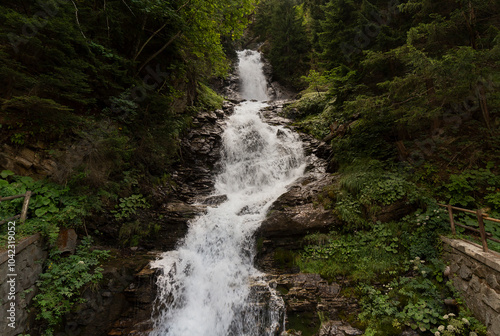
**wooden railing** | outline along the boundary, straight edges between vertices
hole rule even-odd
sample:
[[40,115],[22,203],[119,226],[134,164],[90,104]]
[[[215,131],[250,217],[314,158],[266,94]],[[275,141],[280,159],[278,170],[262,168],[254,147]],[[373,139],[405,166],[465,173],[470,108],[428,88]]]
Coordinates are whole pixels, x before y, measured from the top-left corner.
[[[456,226],[458,226],[466,229],[480,234],[484,253],[485,252],[488,252],[488,248],[487,239],[500,243],[500,240],[493,237],[491,233],[486,232],[484,224],[484,220],[500,223],[500,220],[490,217],[480,209],[475,211],[461,208],[449,205],[439,204],[439,206],[446,207],[448,210],[450,222],[452,233],[454,236],[456,233]],[[456,210],[476,215],[478,223],[479,229],[478,229],[455,222],[453,215],[453,210]]]
[[21,224],[22,223],[26,220],[29,203],[31,197],[32,191],[28,191],[24,194],[19,195],[4,197],[0,197],[0,202],[24,197],[24,200],[22,208],[21,213],[10,218],[0,221],[0,225],[4,224],[5,223],[16,219],[20,219]]

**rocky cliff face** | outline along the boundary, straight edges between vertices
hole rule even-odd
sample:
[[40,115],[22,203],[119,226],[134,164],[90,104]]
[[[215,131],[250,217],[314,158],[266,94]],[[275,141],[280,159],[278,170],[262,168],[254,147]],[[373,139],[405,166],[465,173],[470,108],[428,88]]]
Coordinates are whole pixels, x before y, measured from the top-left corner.
[[[288,188],[287,192],[280,196],[271,207],[267,216],[256,233],[256,238],[258,242],[258,253],[256,263],[258,267],[267,272],[278,272],[281,268],[275,256],[277,251],[288,250],[299,250],[302,246],[302,238],[310,233],[330,231],[333,226],[341,224],[339,219],[333,215],[331,211],[324,208],[317,199],[324,187],[333,183],[334,178],[331,174],[331,168],[327,163],[332,154],[330,149],[326,144],[307,135],[300,134],[307,159],[307,165],[305,174]],[[289,125],[290,121],[277,115],[283,107],[284,102],[274,102],[262,113],[262,117],[270,124]]]
[[33,144],[29,147],[16,148],[7,144],[3,144],[0,149],[0,171],[5,170],[10,170],[19,175],[26,176],[31,176],[35,178],[42,178],[46,176],[53,176],[58,168],[56,161],[51,157],[43,144],[39,143],[40,144]]
[[[341,295],[341,290],[344,283],[329,283],[317,274],[309,274],[298,273],[294,274],[287,274],[276,276],[274,281],[286,304],[287,320],[287,329],[297,330],[298,329],[315,330],[317,336],[334,336],[361,335],[363,334],[359,329],[354,328],[342,319],[342,315],[348,312],[352,313],[358,310],[357,302],[353,299],[349,299]],[[291,335],[298,332],[290,332]]]
[[193,121],[193,127],[181,142],[181,159],[171,176],[171,182],[157,190],[158,197],[162,199],[162,205],[158,211],[159,215],[163,216],[161,229],[155,242],[155,249],[166,251],[174,249],[178,240],[185,236],[188,226],[188,221],[204,211],[207,205],[212,205],[223,200],[223,196],[212,196],[215,175],[219,170],[218,164],[220,160],[223,128],[226,118],[234,112],[234,104],[226,101],[222,109],[212,112],[200,112]]

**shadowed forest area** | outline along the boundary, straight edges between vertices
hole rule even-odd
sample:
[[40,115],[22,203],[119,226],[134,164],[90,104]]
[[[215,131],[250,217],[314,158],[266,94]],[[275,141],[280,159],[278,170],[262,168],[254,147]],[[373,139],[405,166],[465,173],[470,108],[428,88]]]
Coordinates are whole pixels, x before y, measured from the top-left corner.
[[[248,47],[260,50],[272,66],[272,78],[296,93],[296,99],[286,103],[282,113],[299,130],[327,143],[333,149],[329,164],[335,183],[325,188],[316,201],[344,223],[327,233],[310,233],[298,249],[281,251],[275,256],[284,268],[316,273],[331,282],[341,279],[349,284],[341,294],[359,300],[360,310],[344,317],[367,335],[391,336],[412,330],[419,335],[486,335],[486,329],[463,304],[461,299],[444,276],[439,235],[451,235],[447,212],[437,203],[448,204],[473,210],[481,209],[491,217],[500,218],[500,1],[496,0],[154,0],[1,0],[0,15],[0,195],[7,196],[33,191],[29,218],[17,233],[26,236],[40,231],[53,245],[61,228],[72,228],[86,237],[76,257],[65,258],[53,251],[46,264],[34,305],[49,336],[75,304],[84,285],[101,281],[99,265],[109,254],[90,247],[94,245],[116,248],[151,247],[161,226],[161,219],[152,213],[164,202],[159,192],[175,193],[176,187],[171,175],[174,165],[182,165],[181,138],[194,127],[193,118],[199,112],[220,109],[224,100],[210,83],[224,83],[234,66],[236,50]],[[0,203],[0,220],[19,212],[23,199]],[[500,240],[500,224],[485,221],[486,230]],[[459,214],[458,221],[477,228],[476,216]],[[315,335],[319,328],[301,328],[302,321],[289,328],[303,331],[303,335]],[[478,236],[459,228],[456,236],[479,241]],[[320,326],[326,319],[320,314],[311,318]],[[500,252],[500,243],[489,242],[490,248]],[[7,238],[3,227],[0,236],[3,245]],[[442,303],[449,298],[458,304],[451,306]],[[84,259],[85,266],[74,267]],[[66,278],[55,281],[62,272]]]
[[[485,333],[470,326],[465,306],[453,311],[454,315],[451,319],[442,301],[455,295],[442,274],[441,247],[438,236],[451,234],[447,211],[436,204],[443,203],[470,209],[481,209],[497,219],[500,214],[499,137],[499,9],[499,1],[429,1],[423,0],[395,1],[274,1],[259,2],[247,41],[263,43],[261,49],[272,63],[275,78],[299,90],[298,100],[284,108],[283,115],[293,119],[297,128],[329,143],[333,149],[332,166],[337,170],[338,182],[324,190],[321,202],[343,220],[344,225],[326,234],[312,234],[306,237],[309,243],[301,252],[279,252],[284,267],[298,264],[301,270],[320,274],[331,281],[348,278],[358,285],[346,290],[346,294],[361,298],[362,313],[352,318],[366,328],[366,335],[399,335],[407,326],[425,335],[473,335]],[[477,228],[476,216],[460,214],[457,221]],[[497,223],[486,222],[486,229],[498,238],[500,229]],[[471,232],[460,229],[458,234],[480,243],[479,237],[470,237]],[[490,247],[499,251],[499,243],[491,242]],[[385,211],[393,214],[388,219]]]

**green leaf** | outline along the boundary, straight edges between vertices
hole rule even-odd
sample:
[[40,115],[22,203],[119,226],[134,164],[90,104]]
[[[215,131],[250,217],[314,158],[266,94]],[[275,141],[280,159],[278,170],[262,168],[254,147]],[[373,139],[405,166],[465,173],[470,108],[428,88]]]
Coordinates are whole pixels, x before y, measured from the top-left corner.
[[40,208],[35,211],[35,215],[38,217],[40,217],[46,214],[47,212],[47,208]]
[[0,174],[0,175],[2,178],[6,178],[6,177],[14,175],[14,172],[13,172],[9,170],[3,170]]

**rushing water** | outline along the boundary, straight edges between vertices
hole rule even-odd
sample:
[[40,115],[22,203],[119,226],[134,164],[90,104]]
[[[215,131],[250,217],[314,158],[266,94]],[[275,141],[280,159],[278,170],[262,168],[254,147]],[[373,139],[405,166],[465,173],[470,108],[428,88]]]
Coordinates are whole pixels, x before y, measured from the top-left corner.
[[175,251],[165,253],[152,266],[164,270],[157,283],[159,290],[155,311],[156,315],[154,330],[150,335],[189,336],[211,336],[242,335],[253,336],[274,335],[281,325],[283,304],[272,288],[267,285],[262,276],[253,266],[254,244],[253,234],[264,218],[267,210],[274,200],[285,191],[287,186],[304,172],[304,160],[302,146],[296,135],[286,128],[266,124],[259,118],[258,111],[266,106],[267,88],[259,53],[247,50],[239,53],[239,67],[242,98],[257,100],[244,102],[235,107],[235,112],[229,119],[223,136],[222,171],[216,178],[215,195],[227,195],[227,201],[213,208],[208,208],[207,213],[191,221],[187,235]]

